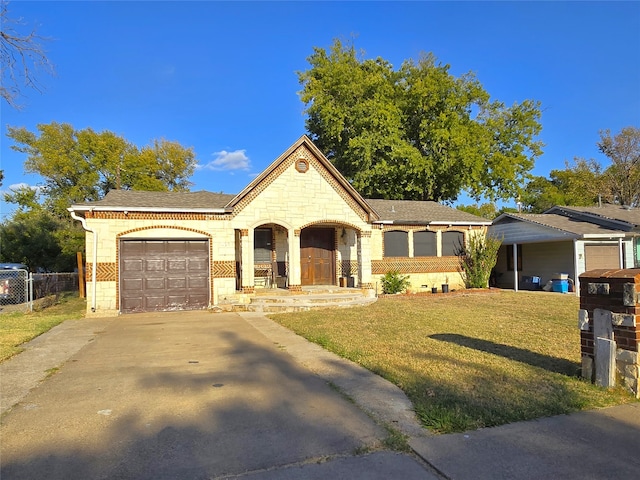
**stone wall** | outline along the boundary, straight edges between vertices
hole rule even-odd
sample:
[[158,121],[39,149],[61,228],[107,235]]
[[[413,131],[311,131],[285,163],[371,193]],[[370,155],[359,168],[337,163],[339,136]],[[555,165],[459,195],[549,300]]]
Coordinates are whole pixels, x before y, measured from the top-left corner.
[[622,270],[592,270],[580,275],[580,299],[579,326],[581,333],[582,376],[603,386],[622,385],[633,393],[636,397],[640,398],[639,378],[640,374],[639,354],[640,336],[640,269],[626,269]]

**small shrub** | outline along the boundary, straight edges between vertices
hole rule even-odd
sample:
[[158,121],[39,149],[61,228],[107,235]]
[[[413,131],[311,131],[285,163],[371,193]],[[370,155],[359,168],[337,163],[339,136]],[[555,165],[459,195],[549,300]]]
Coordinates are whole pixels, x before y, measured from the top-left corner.
[[406,290],[410,285],[410,281],[408,276],[401,275],[397,270],[393,271],[389,271],[382,277],[381,281],[383,293],[388,294],[393,294],[402,292]]
[[496,266],[498,250],[502,242],[498,239],[494,237],[481,235],[470,235],[467,245],[460,245],[455,253],[461,261],[462,274],[466,288],[487,288],[491,271]]

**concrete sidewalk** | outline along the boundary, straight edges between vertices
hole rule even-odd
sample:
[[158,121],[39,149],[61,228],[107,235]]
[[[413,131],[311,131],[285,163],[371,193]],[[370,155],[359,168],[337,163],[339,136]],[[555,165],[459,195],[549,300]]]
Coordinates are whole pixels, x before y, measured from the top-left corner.
[[[411,447],[431,468],[424,469],[405,457],[385,452],[377,452],[369,456],[335,458],[321,465],[307,464],[250,472],[238,476],[256,479],[287,478],[354,478],[354,472],[377,472],[375,477],[360,476],[359,478],[410,478],[466,480],[477,479],[636,479],[640,471],[640,403],[547,418],[458,434],[432,435],[420,426],[404,393],[398,388],[363,368],[334,355],[296,335],[260,314],[244,313],[239,315],[279,350],[285,352],[298,364],[338,388],[370,416],[408,436]],[[3,412],[28,396],[29,392],[53,370],[91,343],[113,322],[125,322],[125,317],[117,319],[92,319],[66,322],[28,344],[25,352],[0,365],[0,399]]]

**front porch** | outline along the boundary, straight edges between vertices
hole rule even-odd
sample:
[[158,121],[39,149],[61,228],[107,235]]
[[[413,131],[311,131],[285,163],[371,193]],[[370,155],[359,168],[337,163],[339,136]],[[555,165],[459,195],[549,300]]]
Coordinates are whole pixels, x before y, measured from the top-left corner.
[[236,230],[235,240],[236,262],[236,292],[246,294],[253,294],[261,291],[286,290],[290,292],[305,292],[310,286],[371,289],[370,233],[349,225],[336,222],[324,222],[320,225],[308,225],[298,229],[282,223],[269,222],[259,224],[252,228]]

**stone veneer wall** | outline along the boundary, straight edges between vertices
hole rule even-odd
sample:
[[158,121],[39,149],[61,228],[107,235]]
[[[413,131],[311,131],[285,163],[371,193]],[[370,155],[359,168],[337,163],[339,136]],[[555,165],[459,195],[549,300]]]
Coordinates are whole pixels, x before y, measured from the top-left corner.
[[[640,399],[639,379],[640,375],[639,355],[640,337],[640,269],[626,269],[624,270],[592,270],[580,275],[580,299],[579,326],[581,333],[582,376],[604,386],[623,385]],[[615,362],[615,375],[607,382],[605,373],[598,371],[605,359],[599,361],[597,352],[603,352],[598,347],[599,342],[614,342],[615,350],[611,350],[611,360]]]

